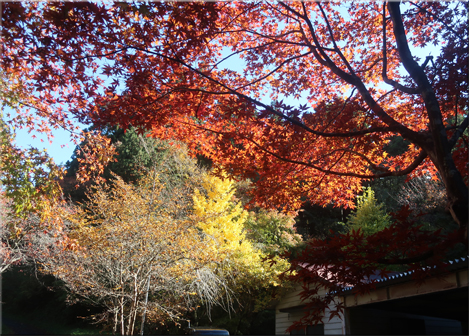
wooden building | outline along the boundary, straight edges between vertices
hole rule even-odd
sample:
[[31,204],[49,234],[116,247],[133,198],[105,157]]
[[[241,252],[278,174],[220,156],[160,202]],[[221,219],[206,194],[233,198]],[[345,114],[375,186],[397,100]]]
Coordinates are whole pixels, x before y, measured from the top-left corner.
[[[385,279],[379,279],[375,289],[368,294],[356,297],[349,287],[339,299],[345,304],[344,314],[340,317],[335,317],[329,321],[329,314],[327,310],[321,324],[292,332],[292,334],[315,335],[365,334],[418,335],[447,335],[468,334],[468,257],[450,261],[444,276],[428,278],[425,283],[419,286],[412,279],[412,274],[407,272],[399,273]],[[301,302],[299,295],[302,288],[298,287],[283,296],[281,300],[276,304],[276,334],[283,335],[288,327],[304,315],[304,302]],[[324,291],[318,295],[325,295]]]

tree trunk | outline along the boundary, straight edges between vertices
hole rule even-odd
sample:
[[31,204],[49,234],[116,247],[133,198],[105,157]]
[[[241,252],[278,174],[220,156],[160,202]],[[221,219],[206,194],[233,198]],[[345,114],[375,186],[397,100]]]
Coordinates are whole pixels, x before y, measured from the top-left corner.
[[137,302],[139,292],[138,291],[138,284],[137,279],[138,273],[136,274],[134,278],[134,291],[132,301],[130,306],[128,324],[127,329],[127,333],[128,335],[132,335],[134,331],[135,320],[137,312]]
[[124,318],[124,298],[121,298],[121,305],[120,309],[121,311],[120,315],[121,323],[121,335],[125,335],[125,331]]
[[113,331],[113,335],[115,335],[117,331],[118,321],[118,311],[116,310],[114,310],[114,322]]
[[148,302],[148,298],[150,283],[150,279],[151,273],[149,273],[148,276],[146,291],[145,296],[144,309],[142,317],[140,333],[140,335],[143,335],[144,333],[144,328],[146,313],[147,306]]
[[[468,231],[468,215],[469,209],[468,205],[469,201],[468,193],[468,189],[463,180],[462,176],[456,168],[449,169],[447,164],[443,163],[441,159],[435,158],[436,154],[434,153],[430,153],[430,157],[437,168],[440,174],[446,190],[448,199],[448,208],[454,220],[459,226],[462,241],[467,247]],[[447,156],[451,156],[450,152]],[[454,166],[454,162],[451,163]]]
[[418,90],[424,102],[429,122],[429,132],[413,142],[425,150],[440,174],[446,189],[449,204],[449,208],[453,218],[460,227],[461,236],[467,247],[468,205],[468,189],[464,182],[461,174],[457,169],[451,154],[452,148],[445,128],[439,103],[432,86],[424,70],[415,60],[412,56],[407,40],[400,10],[400,2],[389,2],[388,7],[393,24],[393,31],[396,39],[399,55],[406,70],[418,86]]

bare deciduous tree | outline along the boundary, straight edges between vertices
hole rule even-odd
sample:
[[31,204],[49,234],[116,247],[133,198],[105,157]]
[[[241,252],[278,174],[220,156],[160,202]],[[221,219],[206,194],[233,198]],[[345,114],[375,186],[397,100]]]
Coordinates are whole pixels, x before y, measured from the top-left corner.
[[[190,205],[179,202],[164,202],[163,186],[158,179],[158,172],[154,171],[136,185],[127,184],[117,177],[111,185],[98,185],[89,196],[90,201],[85,208],[70,207],[68,217],[69,236],[77,241],[77,245],[66,250],[49,246],[47,259],[40,261],[45,268],[64,281],[71,292],[96,304],[107,307],[103,315],[96,317],[98,322],[113,321],[113,331],[122,334],[135,334],[137,320],[145,314],[146,318],[163,322],[169,318],[177,321],[181,314],[190,309],[200,299],[209,305],[220,304],[229,309],[231,296],[222,273],[217,272],[213,256],[206,250],[203,237],[193,222],[186,217],[179,215]],[[173,199],[185,199],[177,196],[184,191],[184,188],[173,188]]]

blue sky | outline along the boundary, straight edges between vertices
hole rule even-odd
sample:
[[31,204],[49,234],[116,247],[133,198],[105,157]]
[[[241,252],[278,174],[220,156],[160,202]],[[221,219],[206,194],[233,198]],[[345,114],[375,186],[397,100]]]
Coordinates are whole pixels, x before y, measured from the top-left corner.
[[[75,148],[75,144],[71,140],[70,133],[61,129],[55,130],[52,131],[54,138],[51,144],[45,135],[37,132],[29,133],[26,129],[19,130],[15,130],[16,136],[15,140],[17,145],[23,148],[26,148],[30,146],[40,149],[40,150],[45,149],[57,164],[65,164],[67,160],[69,160]],[[76,126],[85,127],[85,125],[76,122]]]

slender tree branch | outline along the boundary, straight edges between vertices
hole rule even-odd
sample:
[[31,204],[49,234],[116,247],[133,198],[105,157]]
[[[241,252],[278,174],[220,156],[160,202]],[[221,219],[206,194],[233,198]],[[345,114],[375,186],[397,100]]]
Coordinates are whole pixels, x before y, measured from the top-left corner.
[[[296,42],[288,41],[287,41],[280,39],[274,38],[277,36],[271,36],[259,33],[259,32],[254,31],[247,29],[243,30],[251,34],[271,40],[272,42],[276,42],[278,43],[291,45],[306,46],[305,44]],[[286,36],[293,33],[301,33],[301,31],[292,30],[287,33],[285,33],[278,36],[283,37],[282,35]]]
[[449,144],[452,149],[455,145],[457,141],[463,134],[466,129],[467,129],[468,125],[468,118],[469,116],[466,116],[466,118],[464,120],[457,129],[451,138],[450,137]]
[[382,77],[384,82],[403,92],[410,94],[417,94],[420,92],[415,88],[409,88],[402,85],[395,81],[388,78],[387,73],[387,57],[386,34],[386,15],[385,17],[386,2],[383,2],[383,10],[382,17],[383,25],[382,23],[383,39],[383,52],[382,50],[383,55],[382,60],[383,58],[383,62]]
[[465,38],[452,29],[452,27],[448,25],[442,20],[441,20],[439,16],[428,11],[428,10],[414,2],[413,1],[409,1],[410,3],[411,4],[416,7],[433,17],[439,22],[443,24],[447,30],[448,29],[450,31],[461,40],[461,41],[466,42]]
[[426,152],[422,151],[410,165],[404,169],[399,171],[389,172],[378,174],[373,174],[367,175],[354,173],[340,172],[324,169],[316,165],[309,163],[301,161],[286,158],[275,153],[265,148],[252,139],[245,139],[251,142],[257,147],[263,151],[276,158],[282,161],[295,164],[306,166],[325,173],[338,176],[344,176],[355,177],[365,179],[378,178],[392,176],[401,176],[409,174],[412,171],[419,165],[420,165],[427,156]]
[[214,94],[232,94],[244,99],[256,105],[261,107],[275,115],[289,122],[294,125],[304,129],[310,133],[325,137],[345,137],[358,136],[372,133],[381,132],[385,133],[398,131],[398,129],[393,127],[378,127],[357,131],[342,133],[329,133],[319,132],[311,128],[299,121],[285,115],[284,114],[261,102],[244,94],[240,93],[210,76],[193,67],[185,62],[179,59],[159,53],[132,46],[127,46],[128,48],[132,48],[138,50],[164,58],[180,64],[186,67],[195,73],[196,73],[228,91],[223,92],[211,91],[200,89],[181,88],[181,90],[193,91],[197,91]]
[[422,69],[425,69],[429,61],[432,61],[433,64],[433,56],[426,56],[426,58],[424,62],[421,66]]
[[[333,175],[342,176],[356,177],[366,179],[385,177],[392,176],[401,176],[409,174],[412,171],[419,165],[420,165],[427,156],[426,151],[421,151],[412,163],[407,167],[399,171],[388,172],[379,174],[372,174],[368,175],[353,173],[341,172],[333,171],[326,169],[320,167],[311,163],[286,158],[275,153],[265,148],[254,140],[243,136],[243,139],[252,143],[257,147],[263,151],[276,158],[282,161],[312,168],[321,172]],[[177,121],[180,123],[186,124],[193,127],[206,131],[221,135],[225,135],[229,133],[226,132],[218,131],[199,125],[193,124],[183,121]],[[378,167],[381,172],[384,168]]]
[[371,63],[371,64],[368,68],[361,70],[354,71],[357,73],[361,73],[369,71],[375,67],[381,60],[382,62],[382,58],[379,58],[377,59]]
[[328,68],[341,79],[357,88],[361,96],[373,112],[386,124],[399,132],[403,137],[408,139],[417,144],[422,145],[422,138],[420,134],[408,128],[394,119],[388,114],[383,109],[372,96],[362,81],[357,76],[353,76],[345,72],[336,66],[335,64],[320,47],[320,44],[318,40],[313,26],[307,15],[307,11],[304,3],[302,3],[304,15],[299,13],[295,10],[280,1],[281,5],[305,21],[307,25],[316,47],[312,46],[304,33],[303,34],[304,38],[308,44],[318,62],[322,65]]
[[317,4],[322,14],[327,26],[328,31],[332,41],[334,48],[334,50],[339,56],[342,60],[352,76],[356,76],[355,72],[348,61],[340,50],[340,49],[337,45],[328,19],[322,7],[320,2],[317,3]]
[[236,51],[223,58],[219,61],[212,65],[212,69],[216,68],[219,64],[230,58],[235,55],[240,54],[244,52],[249,50],[260,49],[269,45],[274,44],[274,42],[270,42],[265,44],[264,44],[253,47],[247,48],[243,48]]
[[235,91],[246,87],[254,84],[261,81],[266,78],[270,76],[281,68],[282,66],[291,61],[308,55],[312,53],[311,52],[307,52],[304,54],[302,54],[291,57],[281,62],[276,68],[269,72],[265,75],[261,77],[260,77],[255,80],[251,82],[238,87],[234,88]]
[[70,58],[62,58],[64,62],[70,62],[87,59],[94,58],[98,58],[110,56],[121,52],[128,49],[130,47],[124,47],[108,53],[102,54],[88,55],[82,56],[84,57]]

